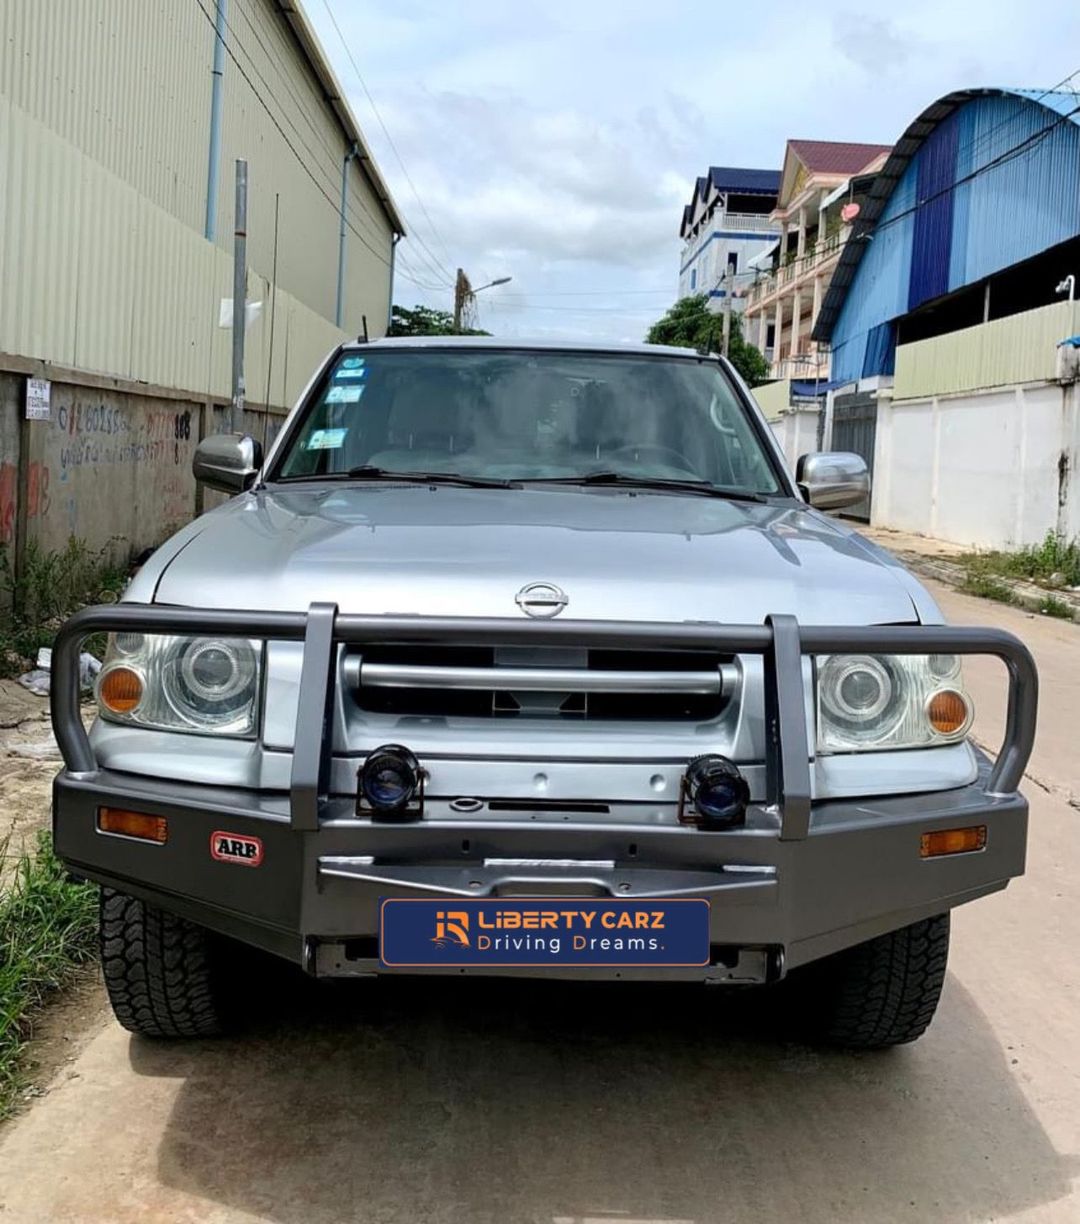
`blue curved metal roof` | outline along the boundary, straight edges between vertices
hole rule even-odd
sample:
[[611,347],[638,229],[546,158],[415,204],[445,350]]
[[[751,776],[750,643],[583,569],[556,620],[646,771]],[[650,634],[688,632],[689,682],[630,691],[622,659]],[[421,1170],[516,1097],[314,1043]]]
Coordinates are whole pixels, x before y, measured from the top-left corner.
[[[889,234],[892,261],[906,261],[922,279],[917,291],[923,299],[981,278],[995,268],[982,266],[991,251],[975,251],[965,265],[952,251],[954,232],[971,246],[980,236],[969,233],[966,213],[960,217],[956,203],[971,181],[1014,150],[1028,146],[1065,122],[1080,126],[1080,96],[1072,92],[1000,88],[974,88],[951,92],[929,106],[905,129],[884,166],[861,199],[861,209],[834,272],[813,333],[814,340],[830,341],[862,264],[872,249],[878,227],[917,213],[921,234]],[[1080,231],[1080,196],[1071,167],[1062,166],[1060,208],[1045,209],[1045,216],[1011,217],[1012,224],[1028,224],[1035,249],[996,265],[1006,266]],[[910,175],[901,200],[896,191],[928,141],[946,144],[941,129],[950,125],[959,111],[973,103],[986,103],[981,109],[990,113],[996,100],[1010,100],[1033,104],[1022,108],[1030,122],[1022,124],[1009,117],[973,119],[966,146],[955,133],[938,166],[919,166],[918,182]],[[875,317],[862,320],[868,329],[912,308],[917,302],[900,300],[900,281],[884,295]],[[1005,257],[1001,232],[985,236],[984,246]],[[1001,143],[1005,148],[979,167],[973,163],[993,150]],[[1024,129],[1042,109],[1050,113],[1030,131]],[[1075,201],[1068,196],[1068,181],[1073,182]],[[876,263],[883,261],[879,242]],[[1018,186],[1011,179],[1003,188]]]

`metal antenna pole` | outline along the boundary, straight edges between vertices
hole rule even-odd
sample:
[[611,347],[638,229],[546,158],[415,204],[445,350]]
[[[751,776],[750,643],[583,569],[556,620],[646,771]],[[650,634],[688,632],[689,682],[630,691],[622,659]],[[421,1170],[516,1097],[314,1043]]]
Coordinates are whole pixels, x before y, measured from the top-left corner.
[[232,397],[228,423],[228,433],[239,433],[243,431],[243,416],[245,396],[244,367],[244,355],[246,320],[246,248],[247,226],[247,161],[238,158],[235,164],[236,182],[235,209],[232,338]]

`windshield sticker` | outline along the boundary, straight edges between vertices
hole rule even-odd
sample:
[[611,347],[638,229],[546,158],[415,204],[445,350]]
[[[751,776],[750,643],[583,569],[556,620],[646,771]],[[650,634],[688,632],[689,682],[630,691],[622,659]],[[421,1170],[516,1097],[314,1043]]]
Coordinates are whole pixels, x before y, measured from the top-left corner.
[[313,431],[304,448],[309,451],[328,450],[340,449],[343,445],[347,432],[347,428],[332,428]]
[[326,403],[330,404],[337,403],[354,403],[359,401],[364,390],[364,386],[335,386],[330,388],[326,398]]
[[333,382],[363,380],[366,375],[366,370],[362,368],[358,369],[347,369],[343,368],[336,371],[333,376]]
[[364,358],[360,357],[347,357],[341,363],[341,369],[355,369],[364,367]]

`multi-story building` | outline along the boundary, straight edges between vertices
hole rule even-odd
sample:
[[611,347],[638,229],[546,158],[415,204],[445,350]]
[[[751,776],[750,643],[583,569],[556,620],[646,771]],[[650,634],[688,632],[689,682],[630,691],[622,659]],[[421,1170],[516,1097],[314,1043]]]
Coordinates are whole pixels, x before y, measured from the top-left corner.
[[710,309],[720,310],[730,285],[734,287],[733,307],[741,309],[745,300],[738,287],[747,283],[744,275],[750,260],[763,252],[779,233],[779,223],[771,218],[777,203],[781,177],[779,171],[726,167],[710,167],[707,175],[697,179],[692,199],[683,211],[680,235],[685,243],[680,260],[679,298],[707,293]]
[[744,334],[770,361],[773,378],[829,380],[828,351],[810,338],[834,270],[849,233],[861,177],[874,175],[884,164],[890,151],[889,146],[860,143],[788,140],[777,205],[769,217],[779,234],[767,256],[754,261],[758,275],[746,292]]

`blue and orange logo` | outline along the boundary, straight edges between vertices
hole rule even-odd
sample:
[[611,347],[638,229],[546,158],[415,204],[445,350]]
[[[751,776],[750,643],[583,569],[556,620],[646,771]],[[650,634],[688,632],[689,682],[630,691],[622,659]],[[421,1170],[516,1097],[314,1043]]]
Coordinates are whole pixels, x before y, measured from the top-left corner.
[[469,928],[470,916],[467,911],[435,911],[435,934],[432,941],[440,949],[450,946],[461,948],[470,948]]

